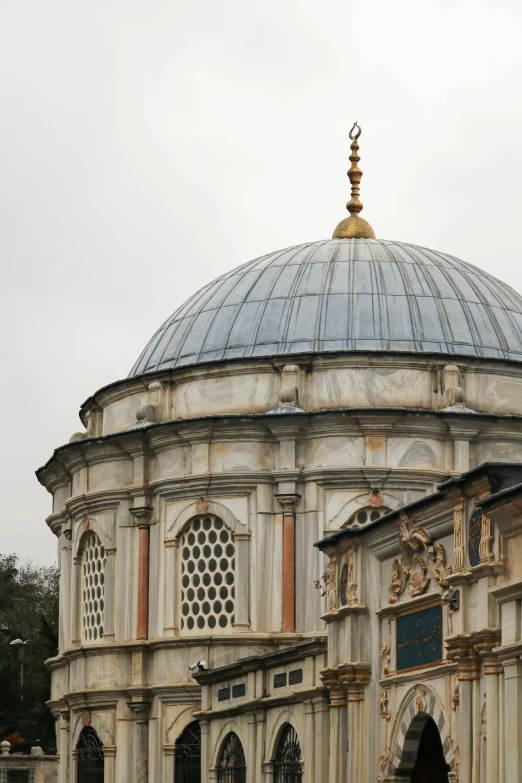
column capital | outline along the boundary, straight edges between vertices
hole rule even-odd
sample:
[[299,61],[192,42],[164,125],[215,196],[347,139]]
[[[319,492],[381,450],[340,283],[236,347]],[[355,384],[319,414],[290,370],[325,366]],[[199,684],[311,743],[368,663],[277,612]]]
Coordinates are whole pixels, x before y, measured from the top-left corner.
[[153,507],[149,506],[139,506],[128,509],[130,513],[137,521],[137,527],[148,527],[152,524],[151,519],[153,511]]
[[295,514],[295,507],[302,496],[299,494],[275,494],[275,497],[280,504],[283,508],[283,514]]
[[320,673],[321,680],[330,693],[330,708],[335,708],[346,707],[346,689],[343,683],[341,683],[338,671],[333,669],[327,669]]
[[127,705],[132,714],[134,719],[138,722],[146,722],[149,717],[151,705],[151,701],[132,701],[127,703]]

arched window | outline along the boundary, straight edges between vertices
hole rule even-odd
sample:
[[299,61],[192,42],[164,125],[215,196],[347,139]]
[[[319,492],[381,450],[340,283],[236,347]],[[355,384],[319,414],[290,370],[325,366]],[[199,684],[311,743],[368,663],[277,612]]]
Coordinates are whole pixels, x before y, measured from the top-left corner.
[[223,747],[217,769],[218,775],[218,783],[246,783],[246,762],[242,745],[238,737],[235,733],[231,732],[227,737]]
[[175,747],[175,783],[201,783],[201,731],[199,722],[196,721],[190,724],[183,732],[177,741]]
[[89,531],[84,540],[81,565],[82,571],[81,577],[82,581],[82,641],[86,643],[95,643],[102,640],[104,631],[104,592],[106,553],[96,533]]
[[95,730],[90,726],[85,726],[81,733],[77,745],[77,783],[104,783],[104,757],[102,748],[102,744]]
[[281,734],[276,754],[274,765],[274,783],[300,783],[302,780],[301,749],[297,734],[291,725],[287,724]]
[[363,526],[371,522],[374,522],[382,516],[390,512],[389,508],[383,506],[376,508],[369,506],[368,507],[364,507],[353,513],[346,523],[341,527]]
[[231,532],[220,518],[208,513],[192,519],[181,537],[180,553],[181,563],[181,628],[185,630],[208,632],[208,629],[231,629],[235,620],[235,544]]

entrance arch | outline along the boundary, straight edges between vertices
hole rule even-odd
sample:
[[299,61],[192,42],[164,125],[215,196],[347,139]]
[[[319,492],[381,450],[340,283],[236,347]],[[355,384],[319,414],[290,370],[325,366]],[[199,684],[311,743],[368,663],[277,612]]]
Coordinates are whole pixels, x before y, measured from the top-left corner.
[[411,775],[411,783],[448,783],[448,775],[449,767],[445,760],[440,735],[436,725],[430,716],[425,722],[422,721],[423,715],[419,714],[412,723],[411,730],[416,720],[424,723],[417,749],[417,754],[414,766]]
[[[455,769],[455,761],[449,738],[446,719],[441,705],[435,693],[427,686],[418,683],[405,697],[398,714],[392,736],[392,758],[389,768],[389,774],[395,775],[397,779],[411,779],[414,769],[417,775],[422,774],[423,754],[416,770],[415,766],[419,757],[419,751],[424,754],[426,745],[431,752],[440,755],[440,776],[432,779],[419,777],[417,783],[446,783],[454,778],[450,775]],[[422,736],[427,726],[426,735]]]

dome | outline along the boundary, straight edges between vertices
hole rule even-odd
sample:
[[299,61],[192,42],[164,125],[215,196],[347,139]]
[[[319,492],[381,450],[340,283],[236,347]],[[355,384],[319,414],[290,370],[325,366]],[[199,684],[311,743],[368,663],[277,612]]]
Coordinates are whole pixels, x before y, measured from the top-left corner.
[[130,376],[213,361],[257,357],[276,357],[307,353],[384,351],[481,357],[522,361],[522,297],[507,285],[475,267],[447,254],[400,242],[371,239],[331,239],[301,245],[278,251],[253,260],[211,282],[190,298],[168,318],[151,339],[131,371]]

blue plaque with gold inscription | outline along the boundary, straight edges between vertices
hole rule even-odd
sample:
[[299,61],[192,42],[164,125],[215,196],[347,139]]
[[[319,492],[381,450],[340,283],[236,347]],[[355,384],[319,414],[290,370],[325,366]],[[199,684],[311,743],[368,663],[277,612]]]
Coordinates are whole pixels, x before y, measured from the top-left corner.
[[438,605],[397,617],[397,647],[396,651],[397,671],[419,667],[440,662],[442,658],[443,647],[442,630],[442,606]]

